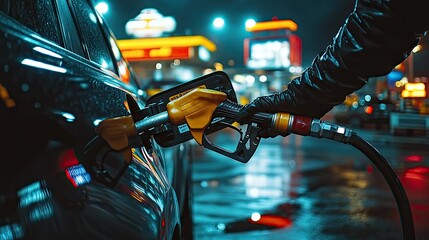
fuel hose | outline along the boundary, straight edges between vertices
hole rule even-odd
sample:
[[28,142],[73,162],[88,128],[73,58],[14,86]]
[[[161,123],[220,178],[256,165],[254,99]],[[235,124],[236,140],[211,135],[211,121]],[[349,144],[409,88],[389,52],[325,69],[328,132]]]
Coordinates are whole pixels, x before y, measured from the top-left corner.
[[[323,138],[351,145],[368,157],[369,159],[381,173],[385,179],[394,196],[400,217],[402,229],[402,235],[404,240],[415,240],[415,235],[414,224],[409,201],[406,193],[394,170],[389,163],[377,149],[369,143],[357,135],[357,133],[343,126],[304,116],[298,116],[287,113],[276,113],[272,114],[266,113],[256,113],[246,121],[258,124],[262,128],[270,128],[282,135],[293,134],[318,138]],[[224,101],[218,108],[215,115],[234,119],[242,105],[228,101]]]
[[413,219],[409,201],[405,191],[402,185],[395,172],[388,162],[376,148],[356,134],[352,134],[350,138],[349,143],[368,157],[381,173],[387,182],[393,194],[397,204],[401,220],[403,236],[403,240],[415,240],[415,233]]
[[406,193],[394,170],[389,163],[377,149],[369,143],[357,135],[357,133],[349,129],[339,125],[303,116],[296,116],[285,113],[278,113],[272,115],[272,122],[271,126],[278,131],[282,131],[284,133],[292,133],[305,136],[311,136],[317,138],[322,138],[329,139],[351,145],[360,151],[369,158],[369,159],[382,174],[391,190],[396,201],[401,221],[403,240],[415,240],[415,233],[413,219],[409,201]]

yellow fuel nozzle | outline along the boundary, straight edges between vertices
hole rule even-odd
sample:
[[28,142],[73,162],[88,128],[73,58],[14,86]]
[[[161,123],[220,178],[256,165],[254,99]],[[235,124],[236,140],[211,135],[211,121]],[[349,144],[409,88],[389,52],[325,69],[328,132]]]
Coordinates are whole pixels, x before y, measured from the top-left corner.
[[172,124],[177,125],[182,124],[186,122],[194,139],[196,140],[198,144],[202,145],[203,135],[205,130],[211,122],[213,113],[220,103],[227,99],[227,95],[224,93],[219,91],[208,89],[197,88],[179,98],[168,103],[167,108],[169,119]]
[[[98,136],[93,139],[85,146],[83,163],[85,167],[96,180],[111,187],[115,185],[132,160],[132,144],[136,144],[140,134],[153,128],[169,122],[174,125],[187,124],[194,139],[201,145],[203,145],[203,138],[205,129],[211,124],[213,114],[218,106],[227,99],[227,95],[222,92],[206,89],[195,89],[177,99],[172,101],[167,104],[167,110],[154,115],[148,116],[135,122],[131,115],[106,119],[99,123],[96,129]],[[105,167],[106,156],[111,150],[121,153],[123,157],[123,161],[122,166],[112,171]]]
[[131,116],[124,116],[122,117],[110,118],[103,121],[96,127],[96,131],[108,144],[113,150],[122,152],[125,159],[128,164],[130,163],[132,158],[131,149],[129,146],[129,138],[137,136],[137,131],[135,127],[134,122]]

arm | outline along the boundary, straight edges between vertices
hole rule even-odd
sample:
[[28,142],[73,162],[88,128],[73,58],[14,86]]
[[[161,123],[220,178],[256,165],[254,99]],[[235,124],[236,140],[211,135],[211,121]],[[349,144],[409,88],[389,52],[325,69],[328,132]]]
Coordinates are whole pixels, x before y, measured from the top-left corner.
[[345,22],[324,52],[315,57],[310,67],[304,70],[301,76],[289,83],[285,91],[271,95],[259,97],[242,109],[236,121],[246,122],[247,117],[257,112],[286,112],[320,118],[335,106],[343,102],[346,96],[364,86],[370,77],[385,75],[406,58],[424,33],[429,27],[429,18],[425,19],[423,14],[419,15],[414,9],[429,10],[429,0],[362,0],[356,2],[354,10],[348,17]]

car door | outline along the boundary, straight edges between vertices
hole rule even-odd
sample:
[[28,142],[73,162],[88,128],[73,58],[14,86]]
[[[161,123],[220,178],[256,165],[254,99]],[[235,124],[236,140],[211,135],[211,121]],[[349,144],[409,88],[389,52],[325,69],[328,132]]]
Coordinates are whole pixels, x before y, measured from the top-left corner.
[[[133,149],[134,160],[130,167],[131,171],[126,172],[121,182],[126,185],[130,185],[132,191],[131,195],[143,204],[148,201],[148,196],[154,203],[163,203],[158,205],[158,212],[150,214],[153,216],[159,216],[163,218],[164,224],[172,225],[171,227],[163,228],[172,230],[177,222],[175,210],[176,204],[174,193],[166,180],[163,167],[164,165],[162,150],[158,147],[154,141],[150,141],[150,144],[143,149]],[[99,15],[92,9],[84,7],[85,2],[72,0],[70,2],[71,8],[74,13],[75,20],[84,50],[89,59],[103,68],[114,72],[125,85],[123,89],[130,90],[130,86],[136,86],[136,81],[132,72],[120,53],[115,41],[113,34],[109,31],[100,15]],[[135,98],[135,99],[142,107],[141,99]],[[164,209],[169,209],[170,211],[164,215]],[[105,41],[103,42],[99,41],[102,37]],[[110,56],[113,65],[108,60]],[[135,92],[127,92],[135,95]],[[146,200],[142,202],[141,197]],[[162,222],[160,217],[158,223]],[[80,12],[79,8],[83,9]]]
[[[1,106],[2,122],[3,142],[8,137],[8,149],[1,149],[1,153],[10,160],[8,169],[15,171],[2,175],[2,181],[8,178],[16,180],[1,192],[16,195],[30,203],[9,208],[10,217],[17,221],[3,226],[8,227],[19,226],[20,232],[27,237],[56,236],[66,236],[104,238],[120,238],[126,237],[147,239],[158,238],[171,238],[178,221],[177,199],[167,181],[162,166],[162,154],[151,138],[145,148],[133,148],[133,161],[116,186],[111,188],[90,180],[85,170],[80,167],[84,147],[95,135],[94,128],[104,119],[131,114],[127,108],[126,95],[131,95],[136,102],[142,103],[131,84],[132,76],[125,73],[121,76],[117,59],[109,46],[111,39],[103,30],[101,19],[92,6],[91,2],[83,0],[60,1],[40,0],[30,2],[13,0],[6,8],[17,13],[12,20],[2,15],[2,52],[8,52],[1,59],[2,70],[0,81],[3,90],[15,104]],[[44,30],[42,24],[35,22],[45,17],[51,13],[51,22],[56,26],[54,30]],[[17,19],[26,9],[30,9],[24,19]],[[40,193],[44,196],[36,199],[30,197]],[[24,216],[24,218],[13,218],[13,216]],[[0,227],[6,221],[0,221]]]

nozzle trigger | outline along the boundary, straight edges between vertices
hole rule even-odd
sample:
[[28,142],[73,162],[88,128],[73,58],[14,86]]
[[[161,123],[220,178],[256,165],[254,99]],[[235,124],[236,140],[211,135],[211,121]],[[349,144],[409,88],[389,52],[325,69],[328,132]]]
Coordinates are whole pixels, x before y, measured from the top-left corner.
[[[245,134],[241,138],[237,144],[237,146],[234,151],[230,151],[214,144],[207,138],[206,134],[204,134],[202,144],[204,147],[214,151],[230,158],[234,159],[243,163],[247,163],[255,152],[258,146],[260,141],[260,137],[258,137],[258,133],[260,129],[256,125],[252,125],[248,124]],[[221,122],[220,124],[228,125],[228,127],[233,128],[238,131],[242,134],[242,130],[237,128],[230,124]],[[210,127],[205,130],[208,131]]]

